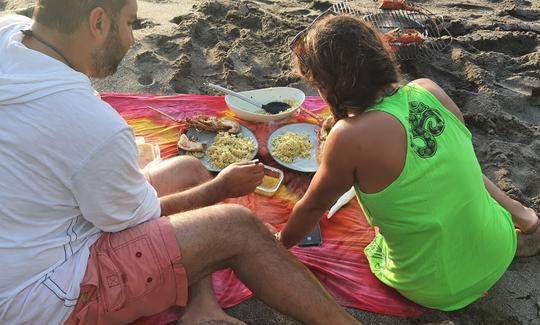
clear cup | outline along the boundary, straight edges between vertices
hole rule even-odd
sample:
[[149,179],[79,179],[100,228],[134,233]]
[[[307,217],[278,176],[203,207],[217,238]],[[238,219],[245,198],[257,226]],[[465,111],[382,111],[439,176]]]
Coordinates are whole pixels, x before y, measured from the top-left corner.
[[138,160],[140,169],[143,169],[154,165],[160,162],[161,160],[159,144],[155,143],[147,142],[144,137],[138,136],[140,137],[136,137],[136,142],[139,154],[139,158]]
[[257,186],[255,192],[261,195],[270,197],[274,195],[278,190],[282,183],[284,178],[284,174],[282,170],[272,167],[264,165],[264,170],[265,174],[263,178],[263,181],[261,185]]

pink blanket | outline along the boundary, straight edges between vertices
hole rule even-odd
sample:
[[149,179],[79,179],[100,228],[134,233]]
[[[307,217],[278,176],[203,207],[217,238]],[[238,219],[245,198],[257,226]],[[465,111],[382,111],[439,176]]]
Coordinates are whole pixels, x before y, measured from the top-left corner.
[[[367,222],[357,202],[353,200],[329,220],[324,217],[321,222],[323,241],[322,247],[293,248],[292,252],[312,271],[324,286],[341,305],[383,314],[416,318],[428,310],[409,301],[376,279],[370,271],[363,249],[374,238],[374,231]],[[101,97],[109,103],[133,126],[135,133],[160,144],[162,155],[165,159],[177,155],[176,143],[181,126],[147,108],[148,104],[179,119],[199,115],[234,116],[227,108],[223,97],[194,95],[163,96],[132,94],[104,93]],[[286,177],[284,184],[275,196],[269,198],[253,194],[241,198],[228,200],[244,205],[254,211],[261,220],[282,227],[296,201],[302,196],[310,182],[312,175],[289,170],[285,170]],[[231,307],[251,297],[252,293],[238,281],[231,270],[224,270],[214,274],[213,279],[214,287],[218,300],[223,307]],[[266,164],[285,169],[275,163],[268,153],[266,146],[267,139],[271,132],[282,125],[302,121],[316,124],[315,120],[308,115],[302,112],[287,120],[272,124],[255,123],[239,120],[241,124],[251,129],[257,136],[260,149],[257,157]],[[323,116],[330,114],[320,97],[308,97],[304,104],[304,108]],[[171,311],[154,318],[139,320],[137,324],[160,324],[165,323],[176,317],[176,313]]]

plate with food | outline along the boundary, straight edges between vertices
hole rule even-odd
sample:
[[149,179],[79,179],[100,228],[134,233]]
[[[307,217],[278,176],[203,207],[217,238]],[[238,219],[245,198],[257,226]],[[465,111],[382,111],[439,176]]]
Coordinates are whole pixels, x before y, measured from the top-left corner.
[[270,154],[277,163],[287,168],[303,172],[314,172],[318,169],[319,165],[317,158],[318,152],[318,133],[320,126],[307,123],[295,123],[286,125],[275,130],[270,136],[267,143],[268,149]]
[[229,165],[236,162],[247,161],[254,159],[258,151],[258,142],[253,132],[232,119],[226,118],[210,118],[207,120],[203,119],[201,124],[201,118],[195,122],[189,121],[190,128],[181,134],[178,143],[178,147],[180,155],[190,155],[200,159],[203,164],[209,171],[216,172],[220,171]]

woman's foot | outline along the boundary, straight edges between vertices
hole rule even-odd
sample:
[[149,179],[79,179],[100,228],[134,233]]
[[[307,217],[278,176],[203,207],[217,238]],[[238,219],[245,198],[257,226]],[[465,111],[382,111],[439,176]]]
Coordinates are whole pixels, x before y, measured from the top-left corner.
[[540,227],[536,227],[536,229],[533,233],[525,234],[519,231],[517,233],[517,248],[516,257],[528,257],[536,255],[540,252]]
[[520,227],[521,232],[525,234],[531,234],[535,232],[540,226],[540,220],[537,215],[535,211],[531,208],[524,208],[524,213],[526,217],[527,221],[523,226],[524,227]]

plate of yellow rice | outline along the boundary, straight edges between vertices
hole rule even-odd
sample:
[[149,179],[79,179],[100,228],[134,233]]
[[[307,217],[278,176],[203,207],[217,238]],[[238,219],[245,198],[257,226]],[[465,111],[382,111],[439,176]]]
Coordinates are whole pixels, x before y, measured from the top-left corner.
[[314,172],[318,169],[319,165],[316,158],[318,145],[317,135],[318,125],[306,123],[289,124],[279,128],[272,133],[268,139],[267,146],[270,154],[277,163],[287,168],[303,172]]
[[191,155],[201,160],[203,164],[209,171],[216,172],[220,171],[229,165],[236,162],[247,161],[254,159],[258,151],[258,142],[256,137],[251,130],[241,125],[241,131],[237,134],[232,134],[225,132],[219,132],[201,131],[194,129],[188,129],[185,134],[191,139],[201,143],[206,149],[202,152],[189,152],[179,149],[180,155]]

